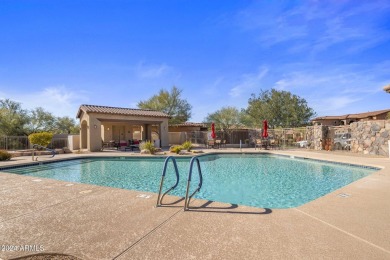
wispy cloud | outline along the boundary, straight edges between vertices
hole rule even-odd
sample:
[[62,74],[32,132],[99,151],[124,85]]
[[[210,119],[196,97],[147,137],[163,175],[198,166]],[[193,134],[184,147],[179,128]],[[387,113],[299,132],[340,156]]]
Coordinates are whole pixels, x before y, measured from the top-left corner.
[[148,64],[144,62],[140,62],[136,67],[136,75],[142,78],[158,78],[166,75],[173,72],[173,68],[164,63],[163,64],[153,65]]
[[268,68],[264,67],[261,67],[258,72],[254,74],[247,74],[243,75],[239,83],[234,86],[234,87],[230,89],[229,94],[232,97],[239,97],[244,94],[250,94],[250,93],[253,89],[258,88],[260,84],[262,79],[266,76],[268,72]]
[[206,84],[206,86],[203,91],[203,94],[206,95],[210,96],[217,95],[220,91],[221,83],[222,85],[224,81],[224,77],[218,77],[210,84]]
[[[387,72],[390,70],[390,62],[384,62],[372,67],[360,66],[355,64],[345,65],[340,65],[336,68],[324,66],[320,69],[307,67],[300,67],[299,70],[286,73],[280,78],[275,81],[273,87],[280,90],[286,90],[305,98],[308,102],[310,106],[314,108],[319,115],[324,115],[345,113],[362,112],[359,104],[365,101],[365,105],[370,105],[375,108],[375,98],[383,93],[382,87],[390,82],[390,77]],[[286,72],[290,69],[283,68]]]
[[238,24],[245,30],[254,32],[259,41],[263,46],[268,47],[281,43],[290,43],[290,52],[306,51],[310,51],[314,53],[324,51],[335,45],[339,44],[348,43],[345,49],[349,52],[357,52],[374,46],[390,39],[390,34],[385,25],[387,18],[390,14],[390,1],[310,1],[297,6],[290,8],[285,3],[275,4],[270,8],[268,3],[257,3],[244,10],[240,11],[237,16]]
[[[332,97],[324,98],[315,102],[314,106],[316,110],[321,112],[322,115],[326,114],[329,115],[339,115],[344,113],[339,112],[344,110],[349,106],[353,104],[355,104],[362,100],[362,98],[356,97],[355,98],[348,96],[334,96]],[[363,111],[358,111],[361,112],[365,112]]]
[[41,90],[37,92],[31,92],[26,94],[22,93],[4,93],[4,98],[8,98],[14,101],[22,103],[22,107],[26,109],[33,109],[37,107],[41,107],[57,116],[66,116],[75,117],[78,107],[83,103],[87,103],[89,99],[87,93],[81,91],[77,91],[71,90],[63,86],[56,86],[54,87],[48,87]]

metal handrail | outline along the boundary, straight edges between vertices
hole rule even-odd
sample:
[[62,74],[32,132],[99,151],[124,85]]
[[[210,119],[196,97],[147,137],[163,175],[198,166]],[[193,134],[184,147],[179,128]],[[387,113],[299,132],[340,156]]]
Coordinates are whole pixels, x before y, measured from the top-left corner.
[[[172,156],[170,156],[165,159],[164,166],[161,179],[159,191],[157,200],[156,207],[161,206],[163,197],[172,190],[176,188],[179,182],[179,173],[175,158]],[[170,188],[161,196],[162,188],[163,188],[163,184],[166,173],[167,167],[169,160],[172,160],[175,170],[176,178],[176,183]]]
[[[189,206],[188,208],[191,199],[195,194],[197,192],[201,189],[203,181],[202,173],[201,171],[200,162],[198,157],[194,157],[191,159],[187,185],[185,201],[184,207],[184,211],[188,210]],[[188,197],[189,192],[190,184],[192,176],[193,165],[196,160],[197,164],[199,177],[199,183],[197,189],[189,196]]]
[[33,144],[33,149],[38,148],[42,148],[46,149],[46,150],[51,152],[52,153],[52,157],[51,158],[55,156],[56,154],[55,150],[53,149],[48,148],[37,144]]

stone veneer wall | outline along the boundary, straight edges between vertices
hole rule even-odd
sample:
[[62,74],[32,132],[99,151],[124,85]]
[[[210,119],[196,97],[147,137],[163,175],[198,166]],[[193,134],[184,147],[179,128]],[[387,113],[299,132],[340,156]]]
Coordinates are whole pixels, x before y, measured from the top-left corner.
[[315,126],[311,126],[306,128],[306,136],[309,146],[310,149],[318,150],[322,150],[323,148],[324,141],[326,137],[328,130],[328,126],[316,125]]
[[378,155],[389,156],[389,148],[388,144],[390,137],[390,120],[376,120],[374,121],[364,121],[352,123],[350,126],[351,128],[351,135],[352,139],[351,144],[351,148],[352,152],[359,153],[374,155]]
[[[370,121],[362,121],[353,123],[350,125],[351,139],[351,152],[373,155],[389,156],[389,147],[388,142],[390,142],[390,120],[374,120]],[[332,132],[328,129],[330,127],[319,125],[307,127],[307,136],[306,136],[310,149],[319,150],[323,149],[324,141],[327,138],[334,137],[327,134]]]

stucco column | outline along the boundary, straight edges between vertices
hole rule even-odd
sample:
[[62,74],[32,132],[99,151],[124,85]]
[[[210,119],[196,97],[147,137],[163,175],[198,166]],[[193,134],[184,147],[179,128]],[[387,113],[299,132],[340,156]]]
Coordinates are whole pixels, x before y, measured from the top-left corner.
[[88,135],[89,130],[88,128],[88,124],[86,120],[82,120],[80,124],[80,136],[79,145],[80,149],[88,149],[88,140],[89,133]]
[[168,119],[165,119],[160,125],[160,135],[161,145],[162,147],[166,147],[169,146],[169,142],[168,127]]
[[98,151],[100,151],[102,147],[101,125],[101,122],[97,119],[94,117],[90,116],[89,121],[89,135],[88,150],[93,152]]
[[150,141],[152,141],[152,126],[150,124],[146,124],[146,139]]

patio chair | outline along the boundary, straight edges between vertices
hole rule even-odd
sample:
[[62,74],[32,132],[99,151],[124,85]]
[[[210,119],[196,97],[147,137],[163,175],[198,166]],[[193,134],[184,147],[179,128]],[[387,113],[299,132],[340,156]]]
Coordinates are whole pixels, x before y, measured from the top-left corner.
[[261,150],[261,148],[263,144],[262,139],[256,139],[255,142],[255,151],[258,146]]
[[108,142],[106,142],[102,141],[102,146],[101,150],[102,152],[105,148],[109,148],[110,147],[110,143]]
[[262,147],[267,150],[270,145],[270,140],[268,139],[262,139]]
[[118,149],[119,147],[119,142],[118,144],[115,140],[111,140],[110,142],[109,140],[109,146],[110,148],[114,148]]
[[215,141],[215,145],[217,149],[221,147],[221,141],[222,140],[218,139],[216,140]]
[[208,140],[207,143],[207,148],[211,148],[210,147],[214,148],[215,144],[215,141],[213,140]]
[[270,147],[274,149],[279,149],[280,148],[278,140],[272,139],[270,141]]
[[139,141],[137,140],[129,140],[129,141],[126,147],[125,146],[125,151],[129,150],[134,151],[134,149],[136,149],[140,150],[139,145]]

